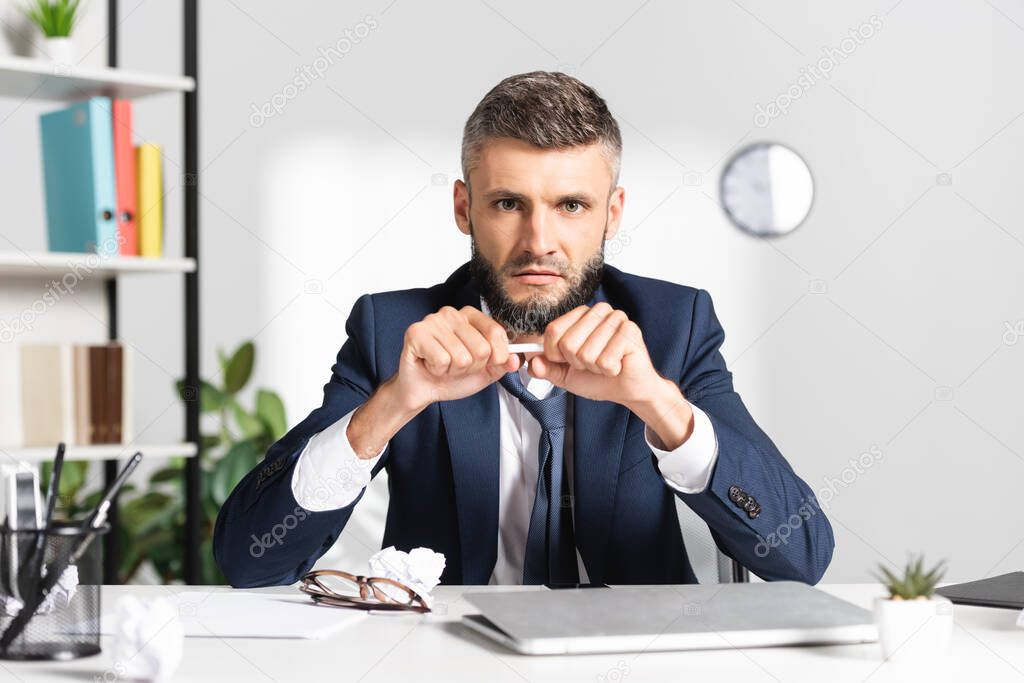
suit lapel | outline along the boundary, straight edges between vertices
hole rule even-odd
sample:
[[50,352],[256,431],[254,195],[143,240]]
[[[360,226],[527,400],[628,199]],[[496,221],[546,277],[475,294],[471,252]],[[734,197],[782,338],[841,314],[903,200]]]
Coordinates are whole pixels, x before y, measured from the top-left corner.
[[[458,522],[463,584],[487,584],[496,561],[498,529],[500,428],[497,386],[493,384],[479,392],[459,400],[439,402],[439,406],[451,458]],[[457,291],[451,305],[458,309],[468,304],[480,309],[479,296],[470,278]]]
[[[584,561],[589,579],[595,582],[602,582],[610,527],[629,410],[622,405],[609,401],[597,401],[575,396],[573,419],[573,496],[576,542]],[[602,284],[588,302],[589,307],[600,301],[609,302]]]

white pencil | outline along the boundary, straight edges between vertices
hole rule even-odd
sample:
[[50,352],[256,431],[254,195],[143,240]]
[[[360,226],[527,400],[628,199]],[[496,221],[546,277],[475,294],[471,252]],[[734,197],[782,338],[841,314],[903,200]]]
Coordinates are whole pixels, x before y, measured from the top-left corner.
[[509,345],[509,353],[542,352],[543,350],[543,343],[513,343]]

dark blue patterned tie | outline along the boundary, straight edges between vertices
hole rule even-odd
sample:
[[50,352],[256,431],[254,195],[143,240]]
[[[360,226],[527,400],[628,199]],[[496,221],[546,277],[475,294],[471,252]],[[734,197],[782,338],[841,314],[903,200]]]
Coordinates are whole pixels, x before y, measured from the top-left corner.
[[572,510],[564,464],[564,445],[568,403],[570,396],[563,388],[554,387],[546,398],[538,399],[525,388],[517,372],[510,372],[499,379],[500,384],[520,401],[524,407],[542,426],[538,457],[538,476],[535,499],[530,520],[523,570],[523,584],[561,584],[578,582],[576,551],[572,526]]

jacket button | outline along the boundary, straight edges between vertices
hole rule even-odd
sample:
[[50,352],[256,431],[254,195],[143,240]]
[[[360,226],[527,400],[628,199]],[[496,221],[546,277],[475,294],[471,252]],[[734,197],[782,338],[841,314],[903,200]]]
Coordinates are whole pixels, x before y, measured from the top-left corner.
[[745,492],[739,487],[734,485],[729,488],[728,493],[730,500],[735,503],[740,503],[745,496]]

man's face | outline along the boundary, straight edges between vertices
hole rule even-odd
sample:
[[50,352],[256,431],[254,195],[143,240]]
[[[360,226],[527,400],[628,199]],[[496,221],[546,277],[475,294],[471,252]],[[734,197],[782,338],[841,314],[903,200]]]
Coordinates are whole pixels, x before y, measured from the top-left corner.
[[618,231],[624,197],[622,187],[611,190],[612,171],[598,144],[563,150],[545,150],[518,140],[503,138],[488,141],[469,179],[471,190],[461,180],[455,183],[455,212],[460,231],[471,236],[471,268],[492,316],[512,332],[515,338],[541,335],[549,322],[587,301],[600,281],[603,264],[603,244]]

